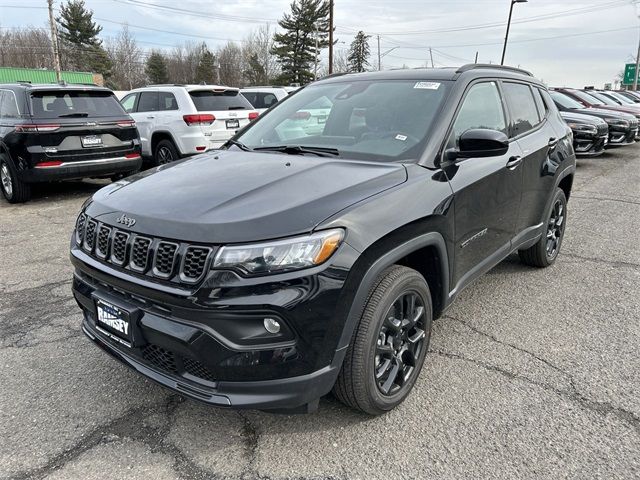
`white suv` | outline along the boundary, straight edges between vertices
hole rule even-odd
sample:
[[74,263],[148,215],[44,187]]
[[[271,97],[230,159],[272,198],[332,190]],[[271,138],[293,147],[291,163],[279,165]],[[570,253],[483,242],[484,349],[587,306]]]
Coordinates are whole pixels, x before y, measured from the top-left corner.
[[182,157],[203,152],[220,147],[241,128],[257,117],[258,113],[248,101],[239,93],[239,89],[222,86],[204,85],[154,85],[133,90],[121,99],[122,105],[135,121],[140,135],[143,156],[153,158],[156,164],[164,164]]
[[277,103],[288,95],[288,92],[282,87],[261,87],[249,87],[241,89],[242,94],[253,106],[259,113],[262,113],[269,108]]

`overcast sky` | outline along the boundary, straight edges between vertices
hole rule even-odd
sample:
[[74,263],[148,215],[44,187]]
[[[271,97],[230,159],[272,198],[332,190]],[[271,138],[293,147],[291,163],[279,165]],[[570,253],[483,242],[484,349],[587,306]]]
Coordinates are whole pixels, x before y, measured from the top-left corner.
[[[500,62],[510,0],[335,0],[336,49],[347,49],[358,29],[371,35],[372,65],[377,65],[377,35],[380,35],[383,68],[414,67],[427,65],[431,46],[435,66],[454,66],[473,61],[477,51],[479,63]],[[637,49],[640,24],[632,0],[530,0],[515,5],[506,59],[506,63],[528,69],[550,85],[567,86],[601,85],[613,81],[626,62],[632,62]],[[183,0],[179,2],[166,0],[85,0],[88,7],[94,10],[95,19],[103,26],[103,37],[115,36],[122,26],[117,23],[127,22],[143,49],[161,49],[190,40],[204,41],[213,49],[229,40],[241,40],[254,28],[269,21],[274,26],[283,13],[289,10],[289,0],[221,0],[211,1]],[[0,0],[0,28],[9,28],[45,25],[47,20],[46,0]],[[135,5],[129,2],[152,4],[167,7],[172,11]],[[182,34],[146,30],[136,27],[148,27]],[[32,8],[11,8],[17,6]]]

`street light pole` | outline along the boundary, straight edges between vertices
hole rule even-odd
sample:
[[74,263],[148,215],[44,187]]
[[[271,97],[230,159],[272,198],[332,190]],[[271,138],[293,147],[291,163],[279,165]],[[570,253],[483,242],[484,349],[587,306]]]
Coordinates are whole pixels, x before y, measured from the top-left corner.
[[[638,86],[638,77],[640,65],[640,39],[637,52],[635,69],[633,85],[633,91],[636,91]],[[636,14],[640,20],[640,2],[637,0],[632,1],[632,2],[636,9]]]
[[507,26],[505,38],[502,55],[501,60],[501,65],[504,65],[504,61],[505,57],[509,33],[513,9],[515,3],[525,3],[529,0],[511,0],[509,13]]

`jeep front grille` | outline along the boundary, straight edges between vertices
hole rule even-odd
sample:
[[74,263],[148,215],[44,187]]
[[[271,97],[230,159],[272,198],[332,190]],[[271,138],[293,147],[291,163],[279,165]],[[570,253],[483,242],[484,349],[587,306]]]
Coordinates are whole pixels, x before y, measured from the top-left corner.
[[172,241],[167,239],[138,235],[132,232],[99,222],[83,213],[77,219],[75,236],[76,242],[86,252],[100,261],[145,277],[150,277],[165,282],[193,285],[202,280],[216,251],[215,247]]
[[178,247],[178,244],[161,241],[155,251],[154,266],[153,264],[154,272],[157,276],[168,278],[170,277],[174,270],[175,259]]

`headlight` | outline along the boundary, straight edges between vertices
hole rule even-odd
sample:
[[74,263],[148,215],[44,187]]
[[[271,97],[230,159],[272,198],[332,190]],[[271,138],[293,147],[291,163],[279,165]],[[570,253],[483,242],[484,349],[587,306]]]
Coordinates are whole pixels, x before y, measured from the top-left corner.
[[622,127],[627,128],[629,127],[629,123],[627,120],[615,118],[605,118],[605,120],[608,124]]
[[581,124],[569,122],[568,124],[572,129],[583,132],[593,133],[597,133],[597,129],[595,126],[588,124]]
[[215,258],[213,268],[232,268],[239,269],[249,274],[279,273],[285,271],[297,270],[322,264],[337,250],[344,236],[343,230],[339,229],[321,231],[310,235],[295,237],[284,240],[247,245],[227,246],[221,248]]

